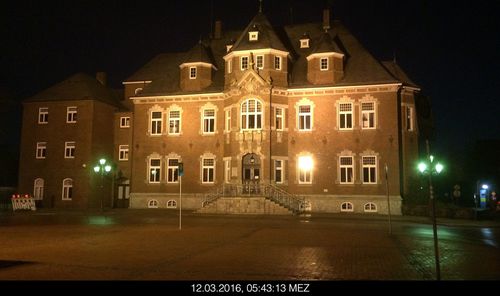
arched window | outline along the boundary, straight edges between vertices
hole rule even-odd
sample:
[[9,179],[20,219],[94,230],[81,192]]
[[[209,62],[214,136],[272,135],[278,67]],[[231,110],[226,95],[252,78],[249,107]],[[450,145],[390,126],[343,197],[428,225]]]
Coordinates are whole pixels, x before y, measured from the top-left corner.
[[262,114],[263,114],[261,102],[256,99],[248,99],[241,104],[241,130],[251,130],[262,129]]
[[341,212],[353,212],[353,204],[350,202],[345,202],[341,204]]
[[63,180],[62,195],[62,199],[65,200],[70,200],[72,199],[73,185],[73,180],[69,178],[67,178]]
[[154,199],[150,199],[152,200],[148,200],[148,208],[158,208],[158,201]]
[[37,200],[41,200],[43,199],[44,191],[44,180],[41,178],[37,178],[34,182],[34,199]]
[[373,203],[369,202],[364,205],[364,211],[367,212],[377,212],[377,205]]
[[167,203],[167,208],[177,208],[177,202],[174,200],[169,200]]

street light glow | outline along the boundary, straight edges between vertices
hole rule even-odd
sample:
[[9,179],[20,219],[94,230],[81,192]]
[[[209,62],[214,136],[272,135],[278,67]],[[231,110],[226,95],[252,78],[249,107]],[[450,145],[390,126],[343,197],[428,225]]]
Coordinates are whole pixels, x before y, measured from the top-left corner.
[[110,172],[111,170],[111,166],[110,165],[106,165],[104,168],[106,172]]
[[490,187],[486,184],[483,184],[482,187],[482,189],[486,189],[485,190],[489,188]]
[[423,162],[422,162],[418,164],[418,170],[422,173],[427,169],[427,165]]
[[311,156],[302,156],[300,157],[299,158],[299,168],[302,170],[310,171],[312,169],[313,165],[313,161]]
[[435,167],[436,171],[438,174],[441,173],[441,172],[444,168],[444,166],[438,162]]
[[96,166],[92,169],[94,169],[94,172],[98,173],[100,171],[100,167],[98,166]]
[[103,158],[99,160],[99,162],[102,166],[103,165],[106,163],[106,159]]

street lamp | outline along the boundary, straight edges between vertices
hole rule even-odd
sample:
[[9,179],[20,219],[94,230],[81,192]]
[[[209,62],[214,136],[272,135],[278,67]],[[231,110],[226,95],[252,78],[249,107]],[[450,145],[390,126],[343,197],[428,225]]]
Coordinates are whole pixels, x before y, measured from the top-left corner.
[[435,257],[436,271],[437,280],[441,279],[440,271],[439,252],[438,245],[437,228],[436,224],[435,203],[432,181],[432,175],[435,174],[435,175],[439,174],[444,170],[444,166],[438,162],[434,163],[434,157],[430,154],[429,143],[426,139],[426,144],[428,159],[419,163],[418,168],[421,174],[428,176],[429,188],[430,198],[432,209],[433,232]]
[[[99,160],[99,164],[93,167],[95,173],[101,173],[101,191],[103,190],[104,184],[104,174],[108,173],[110,172],[112,168],[111,165],[107,164],[106,163],[106,159],[103,158]],[[101,194],[101,211],[103,211],[103,198]]]

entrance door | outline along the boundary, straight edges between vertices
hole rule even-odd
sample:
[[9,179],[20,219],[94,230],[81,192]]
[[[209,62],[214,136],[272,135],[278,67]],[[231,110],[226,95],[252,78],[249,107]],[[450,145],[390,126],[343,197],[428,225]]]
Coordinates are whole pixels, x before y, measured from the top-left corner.
[[244,186],[244,193],[257,193],[259,188],[260,174],[261,165],[259,156],[255,154],[246,154],[242,159],[242,182]]
[[117,195],[115,201],[115,207],[120,208],[128,208],[129,206],[129,197],[130,189],[129,180],[125,180],[119,184],[118,185]]

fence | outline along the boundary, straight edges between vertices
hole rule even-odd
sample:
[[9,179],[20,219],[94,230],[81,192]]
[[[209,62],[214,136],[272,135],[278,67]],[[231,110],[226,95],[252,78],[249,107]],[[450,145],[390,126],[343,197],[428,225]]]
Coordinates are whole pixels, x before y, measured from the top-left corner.
[[12,206],[13,211],[20,210],[30,210],[35,211],[36,209],[35,201],[33,197],[27,194],[23,195],[18,194],[14,194],[11,198]]

